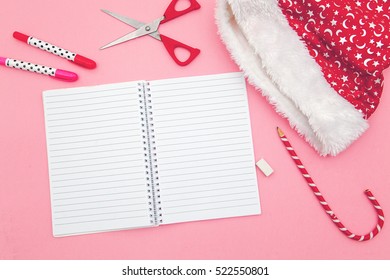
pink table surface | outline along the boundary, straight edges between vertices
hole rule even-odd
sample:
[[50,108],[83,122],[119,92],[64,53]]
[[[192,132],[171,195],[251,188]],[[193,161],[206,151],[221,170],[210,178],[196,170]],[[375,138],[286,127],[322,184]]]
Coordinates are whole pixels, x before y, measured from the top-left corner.
[[[103,51],[98,50],[100,46],[130,31],[129,27],[102,13],[100,7],[116,11],[146,22],[162,15],[170,0],[155,1],[95,0],[81,1],[71,0],[61,3],[50,0],[15,0],[6,2],[0,10],[0,55],[38,62],[77,72],[81,78],[76,83],[66,83],[39,75],[0,67],[0,259],[390,259],[390,242],[389,225],[373,240],[363,243],[352,241],[343,236],[325,214],[294,165],[278,138],[275,128],[279,126],[284,130],[331,206],[344,224],[355,233],[366,234],[376,223],[376,214],[362,191],[369,187],[382,205],[386,214],[390,209],[390,142],[390,85],[386,85],[381,104],[370,120],[371,128],[345,152],[336,157],[322,158],[299,137],[252,86],[248,86],[248,92],[256,159],[265,158],[276,171],[268,179],[258,171],[258,178],[263,215],[178,224],[155,228],[132,230],[62,238],[52,237],[48,173],[42,99],[42,90],[79,86],[83,86],[143,79],[147,80],[238,71],[238,67],[233,63],[218,36],[214,18],[215,1],[201,0],[202,9],[161,26],[160,31],[164,34],[201,49],[202,53],[191,65],[183,68],[175,65],[159,42],[151,38],[143,38]],[[15,30],[47,40],[96,60],[99,68],[92,70],[83,69],[69,62],[28,46],[12,38],[12,34]],[[386,71],[386,82],[390,84],[390,72]]]

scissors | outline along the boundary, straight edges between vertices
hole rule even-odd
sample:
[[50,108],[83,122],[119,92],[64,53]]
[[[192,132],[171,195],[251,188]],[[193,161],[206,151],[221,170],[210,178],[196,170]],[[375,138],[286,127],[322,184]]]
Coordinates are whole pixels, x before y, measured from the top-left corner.
[[[157,31],[160,25],[174,19],[200,8],[199,3],[195,0],[189,0],[190,6],[184,10],[178,11],[175,9],[176,5],[179,0],[172,0],[165,12],[163,16],[149,23],[144,23],[122,15],[103,9],[101,10],[105,13],[137,29],[136,30],[127,34],[116,40],[100,48],[101,49],[105,49],[143,36],[148,35],[162,42],[170,55],[177,64],[181,66],[185,66],[191,63],[199,54],[200,50],[189,46],[161,34]],[[178,48],[183,48],[189,52],[189,57],[185,60],[181,62],[175,54],[175,50]]]

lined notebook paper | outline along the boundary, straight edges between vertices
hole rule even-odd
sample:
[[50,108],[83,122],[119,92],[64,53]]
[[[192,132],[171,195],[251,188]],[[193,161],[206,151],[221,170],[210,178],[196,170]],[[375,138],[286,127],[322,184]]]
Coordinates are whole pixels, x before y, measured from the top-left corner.
[[51,194],[53,234],[59,236],[144,227],[191,221],[260,214],[260,208],[245,84],[241,73],[225,74],[153,81],[143,81],[78,88],[48,91],[43,93],[44,101]]

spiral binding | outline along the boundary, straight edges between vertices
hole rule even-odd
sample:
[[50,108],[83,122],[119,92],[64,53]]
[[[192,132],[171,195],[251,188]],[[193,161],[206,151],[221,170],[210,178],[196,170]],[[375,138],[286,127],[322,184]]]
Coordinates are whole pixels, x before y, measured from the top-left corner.
[[149,132],[149,146],[150,150],[149,151],[151,162],[151,171],[152,177],[151,175],[153,186],[153,194],[155,210],[155,216],[156,224],[159,224],[163,222],[162,215],[161,196],[159,178],[158,166],[157,151],[155,134],[153,110],[152,98],[150,84],[149,82],[146,82],[145,91],[145,95],[147,107],[147,120]]
[[158,172],[158,166],[156,150],[152,106],[150,87],[149,82],[138,82],[138,92],[140,105],[140,109],[142,128],[142,139],[144,147],[144,158],[146,171],[147,189],[149,202],[149,211],[150,223],[156,225],[162,223],[162,219],[159,181]]

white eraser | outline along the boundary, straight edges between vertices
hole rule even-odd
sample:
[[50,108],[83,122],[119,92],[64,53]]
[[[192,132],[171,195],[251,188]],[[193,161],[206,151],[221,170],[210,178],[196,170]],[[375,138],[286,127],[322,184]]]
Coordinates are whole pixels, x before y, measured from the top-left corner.
[[266,177],[267,175],[267,177],[271,175],[274,171],[271,167],[264,159],[260,159],[256,164],[259,169],[263,172]]

